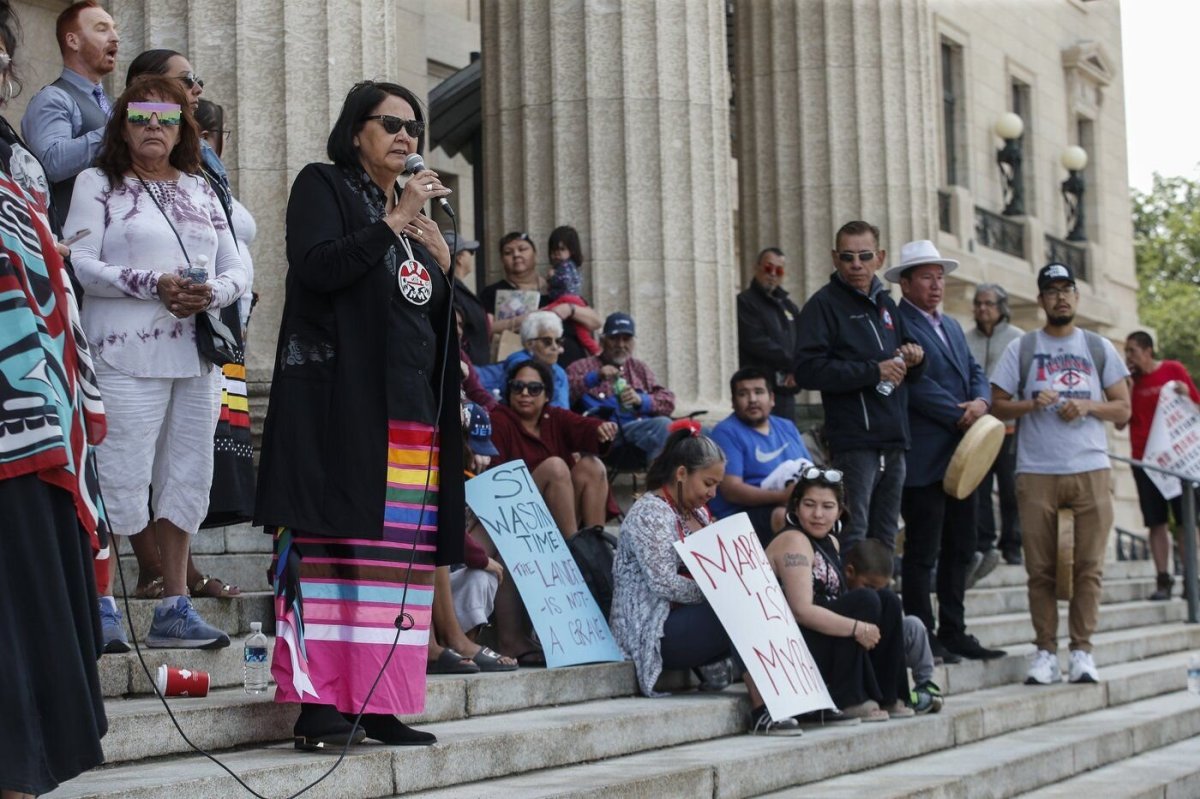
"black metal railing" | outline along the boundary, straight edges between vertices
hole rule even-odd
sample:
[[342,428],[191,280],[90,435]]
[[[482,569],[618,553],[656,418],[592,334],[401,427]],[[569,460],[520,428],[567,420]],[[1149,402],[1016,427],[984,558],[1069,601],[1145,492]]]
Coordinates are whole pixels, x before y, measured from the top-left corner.
[[1118,561],[1144,561],[1152,559],[1148,543],[1145,537],[1124,528],[1116,527],[1115,531],[1117,536],[1116,553]]
[[938,190],[938,208],[939,230],[948,233],[953,233],[951,211],[951,197],[950,193]]
[[1024,245],[1024,225],[983,208],[975,206],[975,238],[981,245],[1022,259],[1026,257]]
[[1178,478],[1182,485],[1182,534],[1184,569],[1184,588],[1187,601],[1187,618],[1189,623],[1197,623],[1200,619],[1200,597],[1197,593],[1197,543],[1196,488],[1200,484],[1195,477],[1168,469],[1146,462],[1109,453],[1109,457],[1146,470],[1151,470]]
[[1045,238],[1045,256],[1048,262],[1058,262],[1070,266],[1077,278],[1085,281],[1089,280],[1087,265],[1086,249],[1081,246],[1047,234]]

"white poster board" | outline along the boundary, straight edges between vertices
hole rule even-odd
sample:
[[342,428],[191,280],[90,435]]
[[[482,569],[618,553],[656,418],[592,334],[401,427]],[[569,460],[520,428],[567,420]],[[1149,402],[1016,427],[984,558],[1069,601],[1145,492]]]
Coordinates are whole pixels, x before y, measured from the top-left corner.
[[[1189,397],[1175,392],[1176,381],[1171,381],[1162,387],[1142,460],[1149,463],[1200,479],[1200,413]],[[1178,478],[1147,469],[1146,473],[1167,500],[1179,497],[1183,491]]]
[[772,717],[781,719],[815,710],[835,708],[748,516],[743,513],[719,521],[674,544],[685,565],[723,625],[759,690]]

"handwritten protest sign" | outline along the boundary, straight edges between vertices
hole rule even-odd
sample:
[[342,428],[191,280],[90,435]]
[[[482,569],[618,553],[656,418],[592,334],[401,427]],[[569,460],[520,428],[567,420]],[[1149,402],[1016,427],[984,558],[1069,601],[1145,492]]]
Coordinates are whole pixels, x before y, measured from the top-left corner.
[[729,635],[762,696],[772,717],[779,719],[818,709],[835,708],[762,547],[746,514],[738,514],[715,523],[674,544],[680,556]]
[[[1178,394],[1175,390],[1176,381],[1171,381],[1162,387],[1143,456],[1145,462],[1195,477],[1200,481],[1200,415],[1189,397]],[[1165,499],[1172,499],[1182,495],[1182,488],[1178,478],[1147,469],[1146,473],[1159,489]]]
[[466,499],[499,551],[525,605],[543,647],[548,667],[607,661],[621,661],[623,657],[562,536],[534,483],[524,462],[518,460],[489,469],[466,483]]

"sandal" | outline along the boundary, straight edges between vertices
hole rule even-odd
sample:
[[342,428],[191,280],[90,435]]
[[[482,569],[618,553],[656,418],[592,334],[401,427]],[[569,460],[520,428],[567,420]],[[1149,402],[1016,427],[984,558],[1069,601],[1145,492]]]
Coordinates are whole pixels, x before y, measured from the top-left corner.
[[436,660],[427,662],[427,674],[472,674],[479,673],[482,669],[473,661],[465,657],[456,651],[447,647],[443,649],[441,653]]
[[517,670],[520,665],[519,661],[509,664],[502,663],[500,659],[508,657],[501,655],[487,647],[481,646],[479,650],[471,659],[478,667],[480,672],[504,672]]
[[[225,583],[221,578],[205,575],[200,578],[191,588],[190,594],[194,598],[200,597],[217,598],[228,598],[239,596],[241,592],[239,587]],[[217,584],[214,591],[213,583]]]
[[144,585],[136,587],[131,596],[136,599],[159,599],[163,597],[164,593],[164,578],[160,576],[155,578],[150,582]]

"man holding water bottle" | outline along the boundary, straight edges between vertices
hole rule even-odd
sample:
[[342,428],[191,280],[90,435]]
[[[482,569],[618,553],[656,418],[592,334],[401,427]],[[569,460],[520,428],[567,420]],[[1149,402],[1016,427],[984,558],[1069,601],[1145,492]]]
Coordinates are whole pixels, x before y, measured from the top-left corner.
[[1109,340],[1075,325],[1079,294],[1071,267],[1051,262],[1037,273],[1038,300],[1047,318],[1046,326],[1010,342],[991,376],[994,414],[1002,420],[1018,419],[1016,484],[1031,613],[1037,649],[1031,656],[1026,684],[1053,684],[1062,681],[1057,651],[1057,563],[1060,546],[1058,520],[1060,508],[1073,513],[1073,590],[1070,601],[1070,649],[1069,678],[1071,682],[1098,682],[1090,638],[1098,618],[1104,557],[1113,519],[1111,483],[1105,423],[1125,424],[1131,414],[1126,366]]
[[838,231],[832,256],[834,271],[828,283],[808,300],[800,312],[796,372],[797,387],[821,391],[831,465],[844,474],[848,513],[839,537],[844,552],[869,535],[893,549],[898,527],[901,493],[905,477],[905,452],[910,444],[907,384],[921,378],[925,353],[906,328],[886,287],[876,275],[886,259],[886,251],[879,247],[879,228],[862,221],[851,221]]

